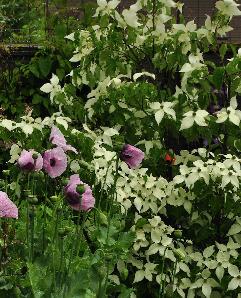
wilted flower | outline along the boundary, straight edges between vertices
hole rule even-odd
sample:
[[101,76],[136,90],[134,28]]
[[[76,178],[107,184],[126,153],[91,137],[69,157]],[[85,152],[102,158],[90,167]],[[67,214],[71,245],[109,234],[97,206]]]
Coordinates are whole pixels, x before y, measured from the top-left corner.
[[70,145],[68,145],[63,134],[61,132],[56,126],[53,126],[51,132],[49,140],[55,145],[62,148],[64,151],[68,151],[69,150],[74,152],[77,153],[77,150],[73,147]]
[[131,145],[127,144],[125,144],[121,152],[120,157],[129,167],[130,168],[134,169],[138,167],[141,163],[144,158],[144,153],[139,149]]
[[9,199],[7,194],[4,192],[0,191],[0,217],[13,218],[18,218],[18,209],[14,203]]
[[[89,185],[83,183],[80,179],[78,174],[71,175],[68,183],[64,190],[66,198],[68,202],[73,209],[78,211],[82,210],[84,211],[88,211],[94,207],[95,203],[95,199],[92,194],[92,191]],[[81,186],[83,187],[81,190]]]
[[28,150],[23,150],[17,162],[20,167],[22,170],[31,171],[39,171],[42,169],[43,165],[43,159],[41,155],[37,153],[36,154],[33,150],[27,151]]
[[48,173],[51,178],[55,178],[59,176],[66,170],[67,166],[67,157],[63,149],[59,147],[45,151],[44,155],[43,156],[43,166],[44,170]]

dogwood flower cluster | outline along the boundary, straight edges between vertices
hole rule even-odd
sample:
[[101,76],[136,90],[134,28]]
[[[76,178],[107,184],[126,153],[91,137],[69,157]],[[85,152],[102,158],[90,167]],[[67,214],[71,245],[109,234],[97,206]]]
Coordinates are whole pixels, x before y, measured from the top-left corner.
[[[239,187],[236,180],[240,178],[240,159],[230,154],[218,156],[218,160],[213,159],[212,154],[203,149],[195,150],[191,153],[183,151],[180,157],[177,156],[181,174],[174,177],[173,182],[168,181],[162,177],[158,178],[148,174],[146,168],[131,169],[124,161],[120,163],[116,174],[116,153],[106,149],[104,138],[96,135],[94,148],[95,152],[93,161],[96,177],[103,186],[107,183],[109,189],[114,182],[117,174],[116,188],[117,202],[120,206],[122,213],[128,214],[134,206],[136,211],[132,229],[136,235],[133,247],[133,255],[125,265],[135,267],[134,284],[146,279],[161,284],[165,280],[173,283],[173,291],[185,298],[188,293],[192,298],[201,293],[207,298],[218,289],[224,276],[228,276],[230,290],[238,287],[238,273],[232,271],[235,265],[241,246],[241,239],[239,235],[241,231],[241,223],[240,218],[230,229],[227,244],[217,242],[200,252],[195,249],[195,245],[189,240],[185,244],[174,236],[180,232],[165,222],[168,205],[177,208],[184,208],[190,216],[190,220],[194,223],[205,226],[205,222],[211,220],[208,213],[192,213],[192,206],[197,199],[198,193],[194,187],[197,181],[202,181],[208,186],[213,180],[220,189],[228,187],[237,195]],[[159,258],[165,258],[168,265],[164,275],[159,274]],[[190,273],[195,267],[200,273],[194,279]],[[171,276],[175,267],[175,279]],[[147,214],[152,215],[147,218]],[[234,215],[230,214],[230,218]]]

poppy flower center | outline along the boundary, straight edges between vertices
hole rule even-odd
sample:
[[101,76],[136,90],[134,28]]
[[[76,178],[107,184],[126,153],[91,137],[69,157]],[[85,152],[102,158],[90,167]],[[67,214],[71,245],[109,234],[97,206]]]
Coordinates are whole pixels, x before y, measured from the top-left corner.
[[34,169],[34,163],[30,162],[29,162],[24,165],[24,169],[30,171]]
[[53,157],[53,159],[50,159],[50,166],[53,167],[56,165],[56,161]]

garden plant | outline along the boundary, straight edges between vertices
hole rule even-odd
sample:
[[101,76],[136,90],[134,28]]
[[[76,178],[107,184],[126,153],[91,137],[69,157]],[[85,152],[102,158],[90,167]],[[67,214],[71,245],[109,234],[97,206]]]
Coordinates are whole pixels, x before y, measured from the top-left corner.
[[47,108],[51,109],[51,115],[36,114],[34,105],[14,120],[3,113],[0,124],[2,173],[0,199],[1,234],[0,275],[0,297],[39,297],[92,298],[117,297],[121,298],[168,297],[241,297],[241,166],[241,98],[241,49],[223,43],[222,39],[231,29],[230,20],[241,15],[238,4],[233,0],[216,1],[214,15],[206,17],[205,25],[199,27],[192,21],[186,22],[182,14],[183,4],[172,0],[138,0],[122,10],[119,0],[97,0],[97,8],[89,24],[62,39],[63,47],[74,48],[64,72],[46,73],[49,78],[38,91]]

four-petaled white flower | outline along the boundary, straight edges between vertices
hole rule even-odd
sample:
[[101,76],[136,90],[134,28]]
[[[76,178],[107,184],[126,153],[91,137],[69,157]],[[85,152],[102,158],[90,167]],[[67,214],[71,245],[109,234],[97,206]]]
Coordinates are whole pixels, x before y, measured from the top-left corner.
[[106,1],[108,0],[97,0],[98,7],[97,7],[94,17],[97,17],[101,11],[102,14],[110,14],[111,10],[115,9],[118,5],[120,2],[120,0],[112,0],[108,2]]
[[205,110],[199,110],[195,112],[193,111],[188,111],[188,112],[184,114],[184,118],[182,120],[181,126],[180,130],[188,129],[188,128],[192,127],[195,122],[198,126],[207,126],[207,123],[205,122],[205,118],[210,114]]
[[147,247],[149,243],[146,239],[145,236],[145,234],[143,230],[140,230],[136,231],[136,238],[135,242],[133,246],[134,250],[137,251],[142,247]]
[[150,263],[146,263],[141,270],[138,270],[135,275],[134,284],[135,282],[139,282],[141,281],[145,278],[150,281],[152,281],[152,275],[156,273],[155,268],[157,265],[158,264]]
[[234,124],[238,126],[239,126],[241,119],[241,111],[237,109],[237,101],[236,97],[232,97],[230,101],[230,105],[228,108],[224,108],[220,110],[217,114],[218,120],[217,118],[216,123],[222,123],[228,120]]
[[222,176],[222,186],[221,184],[222,188],[223,188],[229,184],[230,183],[234,186],[238,188],[239,187],[239,183],[238,174],[235,172],[231,170],[226,169],[221,172]]
[[238,7],[241,4],[237,4],[235,1],[231,0],[225,0],[221,1],[217,1],[215,5],[216,7],[222,14],[230,17],[237,16],[241,15],[241,12]]
[[50,99],[52,103],[54,98],[57,93],[61,92],[61,86],[59,84],[59,78],[54,74],[52,74],[52,78],[50,79],[50,83],[47,83],[43,85],[40,89],[42,92],[46,93],[50,93]]
[[155,118],[158,125],[159,125],[163,118],[165,113],[168,115],[172,117],[172,119],[176,120],[176,115],[174,109],[172,108],[175,104],[175,102],[164,102],[160,103],[158,102],[154,102],[150,104],[150,108],[155,111]]
[[228,273],[233,277],[231,281],[229,282],[228,286],[228,290],[232,291],[238,288],[239,287],[241,287],[241,273],[236,265],[230,265],[228,268]]

